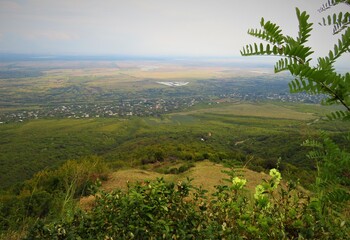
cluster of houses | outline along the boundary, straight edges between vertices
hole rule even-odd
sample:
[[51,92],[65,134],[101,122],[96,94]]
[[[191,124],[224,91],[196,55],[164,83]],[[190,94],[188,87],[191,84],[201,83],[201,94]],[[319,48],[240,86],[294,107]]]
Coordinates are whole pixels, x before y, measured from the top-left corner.
[[[311,95],[304,93],[292,94],[286,91],[266,90],[260,90],[257,88],[251,89],[227,87],[218,87],[213,91],[208,89],[203,92],[197,92],[193,89],[190,94],[179,91],[171,91],[168,95],[163,92],[155,92],[150,90],[147,94],[141,97],[133,98],[133,96],[123,96],[116,100],[106,103],[97,102],[93,103],[78,102],[70,104],[60,104],[58,103],[54,106],[43,106],[34,110],[20,110],[0,113],[0,124],[11,122],[22,122],[29,119],[52,118],[91,118],[129,116],[158,116],[162,114],[182,110],[198,103],[219,101],[217,99],[230,99],[255,102],[270,100],[273,101],[289,102],[320,103],[325,97],[321,95]],[[188,82],[159,82],[157,83],[171,87],[187,86]]]
[[157,116],[161,114],[175,111],[190,107],[194,105],[202,99],[194,98],[171,98],[165,99],[159,98],[161,99],[155,99],[121,100],[119,102],[104,104],[75,104],[50,107],[44,107],[40,109],[32,110],[22,110],[0,114],[0,124],[8,122],[22,122],[29,119],[50,118],[95,118],[106,117],[129,116]]
[[305,103],[309,103],[316,104],[320,103],[325,97],[324,95],[312,95],[305,93],[298,93],[294,94],[288,93],[258,93],[260,94],[254,93],[244,93],[234,92],[236,93],[225,94],[221,94],[220,97],[223,98],[233,98],[242,100],[247,101],[255,101],[253,102],[259,101],[270,100],[284,102]]

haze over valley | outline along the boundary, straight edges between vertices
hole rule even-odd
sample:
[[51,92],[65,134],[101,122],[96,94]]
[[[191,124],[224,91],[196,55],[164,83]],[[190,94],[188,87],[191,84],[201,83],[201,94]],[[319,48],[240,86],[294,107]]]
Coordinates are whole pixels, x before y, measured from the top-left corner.
[[287,83],[291,77],[284,74],[274,75],[269,67],[259,64],[249,64],[240,62],[238,58],[226,59],[170,59],[145,60],[141,59],[127,60],[87,60],[75,58],[70,60],[43,60],[39,58],[34,61],[21,61],[9,62],[3,61],[0,66],[1,80],[0,101],[0,123],[17,122],[31,119],[52,118],[79,118],[129,116],[154,116],[175,111],[183,110],[198,104],[210,104],[222,102],[250,101],[255,102],[271,100],[277,100],[283,102],[320,103],[322,96],[311,96],[307,94],[290,94]]

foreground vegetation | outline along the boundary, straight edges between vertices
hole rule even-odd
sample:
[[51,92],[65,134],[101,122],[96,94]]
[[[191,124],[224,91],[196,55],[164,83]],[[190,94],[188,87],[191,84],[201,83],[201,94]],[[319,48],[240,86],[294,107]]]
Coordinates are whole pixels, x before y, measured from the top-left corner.
[[[89,119],[34,120],[29,122],[2,125],[2,171],[1,215],[0,220],[3,237],[28,235],[29,239],[54,239],[107,237],[101,233],[108,233],[110,237],[122,236],[129,238],[142,235],[157,238],[187,238],[220,238],[240,233],[242,238],[271,232],[271,239],[277,239],[284,234],[290,238],[300,235],[309,238],[318,238],[322,228],[324,236],[337,236],[339,230],[347,234],[349,224],[339,218],[328,219],[316,214],[320,207],[316,196],[294,189],[295,183],[283,184],[283,188],[268,193],[271,208],[266,209],[259,206],[250,190],[233,189],[231,185],[219,186],[208,194],[183,181],[179,186],[174,183],[176,177],[169,182],[158,181],[133,185],[126,191],[116,190],[112,192],[97,191],[101,181],[107,180],[110,172],[118,169],[134,167],[164,174],[181,174],[196,166],[196,162],[206,159],[228,165],[246,166],[257,171],[265,171],[278,167],[283,174],[284,179],[301,180],[306,187],[311,188],[315,173],[315,160],[305,158],[308,149],[299,145],[302,139],[320,136],[319,129],[326,129],[329,135],[340,144],[346,146],[347,142],[342,136],[347,124],[335,124],[319,120],[322,111],[331,111],[321,106],[292,104],[283,106],[270,103],[253,104],[249,103],[222,103],[214,105],[198,106],[188,111],[165,115],[161,118]],[[135,209],[134,221],[128,230],[119,225],[111,229],[107,219],[125,222],[131,208]],[[81,210],[78,204],[79,198],[96,193],[96,203],[90,211]],[[276,224],[295,224],[293,229],[280,228],[269,229]],[[302,207],[291,214],[290,199]],[[288,187],[294,188],[290,198],[284,193]],[[283,210],[286,216],[282,223],[277,216]],[[104,212],[114,204],[116,212]],[[152,222],[160,226],[153,229]],[[231,182],[236,175],[231,175]],[[184,232],[177,232],[180,227]],[[269,236],[261,235],[263,239]],[[305,220],[308,213],[310,218]],[[248,219],[250,215],[256,217]]]
[[[349,0],[330,0],[321,5],[317,11],[324,12],[337,5],[342,5],[344,8],[338,12],[323,18],[319,25],[333,27],[333,35],[338,35],[338,41],[326,56],[318,58],[315,66],[311,65],[313,50],[307,43],[311,35],[313,23],[309,22],[309,15],[296,8],[296,13],[299,25],[298,33],[297,37],[293,37],[283,34],[279,25],[262,18],[260,23],[261,29],[254,29],[248,30],[248,34],[258,38],[267,42],[267,44],[258,43],[247,45],[240,53],[245,56],[254,55],[269,55],[282,57],[275,65],[274,69],[276,73],[280,72],[287,71],[295,78],[289,83],[290,91],[295,93],[302,92],[306,92],[310,94],[325,94],[326,98],[322,102],[331,105],[336,105],[341,106],[341,109],[328,115],[329,120],[341,119],[345,121],[349,121],[350,111],[350,76],[349,72],[343,73],[336,72],[335,64],[338,59],[345,54],[350,53],[350,13],[343,10],[350,6]],[[350,156],[348,145],[343,149],[329,138],[324,132],[321,141],[313,139],[305,141],[302,145],[314,148],[315,149],[308,154],[308,158],[315,160],[317,168],[317,172],[314,191],[316,198],[319,199],[319,213],[330,218],[334,216],[339,219],[344,216],[342,212],[343,208],[338,206],[349,202],[350,198],[350,193],[349,189],[350,183],[349,178]],[[327,238],[327,235],[322,235],[321,238]],[[348,135],[347,140],[350,140]],[[339,238],[335,236],[332,238]]]
[[[320,206],[321,200],[300,190],[295,182],[281,183],[281,175],[277,169],[271,169],[268,176],[261,184],[257,185],[253,193],[245,189],[246,181],[237,171],[228,171],[227,184],[217,186],[215,191],[209,195],[204,189],[195,187],[191,184],[191,180],[175,182],[167,182],[162,179],[158,179],[154,181],[145,181],[129,186],[125,192],[118,189],[110,192],[100,190],[95,193],[95,202],[92,208],[87,211],[76,209],[71,205],[61,205],[62,209],[60,217],[53,220],[37,220],[27,233],[24,239],[221,239],[225,238],[242,239],[346,239],[350,237],[350,229],[346,220],[332,215],[323,215]],[[66,194],[74,195],[74,191],[70,191],[71,184],[67,184]],[[38,189],[44,190],[49,179],[42,184],[37,185]],[[67,168],[63,168],[58,172],[67,171]],[[95,189],[96,185],[91,185],[90,189]]]

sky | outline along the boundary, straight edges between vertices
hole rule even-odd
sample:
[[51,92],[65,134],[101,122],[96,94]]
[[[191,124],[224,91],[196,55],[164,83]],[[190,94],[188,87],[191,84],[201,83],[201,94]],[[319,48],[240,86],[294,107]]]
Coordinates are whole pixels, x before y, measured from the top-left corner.
[[[207,56],[230,57],[240,55],[239,51],[248,43],[252,43],[257,40],[246,33],[249,28],[258,28],[261,17],[278,23],[282,27],[283,33],[293,36],[297,34],[297,21],[295,11],[295,7],[305,10],[311,15],[310,20],[315,23],[310,45],[315,47],[318,56],[323,56],[331,49],[338,38],[332,35],[332,28],[321,27],[317,24],[326,14],[319,13],[317,9],[327,0],[252,0],[248,1],[226,0],[58,0],[0,0],[0,53],[50,54],[99,55],[166,56],[191,56],[198,57]],[[341,60],[345,63],[350,61],[349,57]],[[342,8],[338,6],[333,12]]]

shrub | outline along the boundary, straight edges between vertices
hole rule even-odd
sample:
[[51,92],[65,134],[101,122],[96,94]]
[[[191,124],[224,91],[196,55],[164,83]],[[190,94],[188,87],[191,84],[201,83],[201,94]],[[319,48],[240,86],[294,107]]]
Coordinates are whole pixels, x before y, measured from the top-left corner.
[[308,196],[297,190],[296,182],[289,182],[280,187],[281,175],[276,169],[271,169],[270,174],[270,180],[264,180],[256,189],[254,197],[249,194],[244,188],[246,180],[236,176],[232,171],[230,184],[217,186],[217,191],[208,199],[204,196],[205,191],[193,187],[190,182],[168,183],[161,179],[151,182],[139,183],[131,187],[127,191],[101,192],[96,195],[96,204],[90,212],[77,212],[72,220],[49,223],[38,222],[28,234],[27,239],[350,239],[349,224],[342,218],[329,215],[325,216]]
[[156,181],[139,184],[131,188],[125,193],[119,191],[115,191],[110,193],[102,192],[97,195],[96,206],[88,213],[77,213],[72,222],[61,222],[50,225],[37,224],[30,232],[27,239],[51,238],[67,237],[87,239],[160,239],[158,238],[169,239],[173,238],[178,239],[194,238],[201,235],[200,230],[203,226],[203,218],[193,202],[188,199],[191,186],[186,183],[165,183],[161,178]]
[[191,168],[195,166],[192,162],[188,162],[188,163],[183,164],[179,167],[178,168],[176,167],[171,168],[165,171],[165,174],[179,174],[185,172]]
[[50,215],[54,218],[62,218],[69,217],[74,214],[75,204],[75,199],[81,196],[95,193],[96,189],[96,182],[98,183],[100,179],[106,179],[107,168],[100,158],[95,157],[91,157],[75,161],[72,160],[67,162],[59,168],[55,170],[45,170],[38,173],[30,180],[16,190],[17,194],[12,194],[2,195],[0,199],[0,229],[4,231],[11,229],[17,229],[26,222],[30,222],[32,219],[50,217]]
[[9,229],[18,229],[18,225],[21,225],[22,223],[30,218],[45,217],[50,213],[50,209],[54,208],[53,207],[53,197],[48,192],[44,191],[38,191],[33,193],[25,192],[17,196],[11,195],[3,195],[0,199],[0,228],[3,232]]

